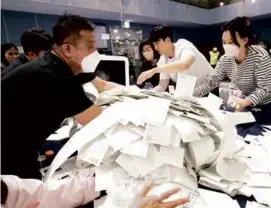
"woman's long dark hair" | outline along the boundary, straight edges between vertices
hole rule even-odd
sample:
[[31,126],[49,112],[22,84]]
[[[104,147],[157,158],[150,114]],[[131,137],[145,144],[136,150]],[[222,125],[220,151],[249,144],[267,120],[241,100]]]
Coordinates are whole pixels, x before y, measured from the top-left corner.
[[231,34],[233,41],[236,45],[239,45],[237,41],[236,34],[237,31],[241,38],[248,38],[248,42],[246,46],[248,46],[253,45],[257,43],[255,35],[253,33],[251,28],[249,19],[246,17],[236,17],[236,18],[228,22],[224,25],[222,27],[222,32],[229,31]]
[[146,39],[147,40],[144,40],[140,43],[139,48],[140,57],[141,61],[146,61],[145,57],[143,55],[143,47],[146,45],[150,45],[151,49],[152,48],[154,55],[154,59],[157,59],[157,61],[160,57],[159,53],[156,51],[153,44],[150,40]]
[[2,44],[1,47],[1,61],[4,65],[8,66],[9,64],[5,57],[5,54],[9,49],[14,48],[18,51],[18,49],[14,44],[10,43],[4,43],[6,44]]

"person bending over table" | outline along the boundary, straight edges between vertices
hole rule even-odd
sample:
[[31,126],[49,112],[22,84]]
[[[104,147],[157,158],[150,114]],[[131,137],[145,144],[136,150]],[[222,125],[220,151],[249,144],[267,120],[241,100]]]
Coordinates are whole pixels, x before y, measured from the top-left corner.
[[250,28],[250,23],[246,17],[237,17],[224,25],[222,28],[222,39],[225,55],[221,57],[211,77],[204,83],[196,88],[194,94],[196,96],[202,96],[219,86],[224,79],[229,78],[231,86],[235,86],[235,90],[228,90],[229,96],[234,91],[235,98],[233,98],[237,111],[241,111],[248,107],[256,107],[259,109],[253,113],[257,122],[264,123],[271,123],[271,58],[267,51],[259,45],[252,45],[255,43],[254,39],[255,39]]
[[169,84],[170,79],[176,83],[178,78],[179,73],[185,74],[197,77],[197,81],[196,86],[202,84],[213,71],[212,67],[204,56],[197,49],[192,43],[184,39],[180,39],[175,43],[173,43],[173,33],[171,28],[167,26],[158,26],[153,29],[150,36],[150,40],[154,43],[156,49],[161,56],[157,64],[158,67],[152,69],[144,72],[139,75],[138,79],[137,84],[141,84],[155,75],[155,74],[160,73],[160,80],[158,85],[153,89],[158,92],[162,92],[166,90]]
[[[40,166],[37,160],[37,155],[40,144],[48,138],[50,134],[54,133],[65,118],[73,117],[80,125],[85,125],[101,113],[100,108],[88,99],[80,83],[75,76],[85,70],[83,61],[91,62],[89,72],[94,71],[99,62],[96,50],[96,43],[93,31],[94,27],[88,20],[80,16],[68,15],[63,15],[53,28],[53,49],[42,56],[35,59],[14,69],[1,78],[2,99],[1,146],[1,157],[2,161],[1,174],[16,175],[22,178],[36,178],[40,179],[41,175],[39,171]],[[99,92],[118,86],[116,84],[104,81],[89,73],[88,80],[92,82]]]

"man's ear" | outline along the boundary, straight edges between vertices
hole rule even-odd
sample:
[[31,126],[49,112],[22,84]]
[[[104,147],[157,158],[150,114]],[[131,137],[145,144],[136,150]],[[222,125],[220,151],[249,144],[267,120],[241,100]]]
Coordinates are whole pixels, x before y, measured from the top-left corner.
[[31,61],[35,59],[36,57],[37,59],[37,55],[33,52],[31,51],[27,53],[27,58]]
[[60,46],[60,49],[63,55],[68,58],[72,57],[72,50],[70,45],[68,44],[64,44]]
[[165,40],[166,43],[171,43],[171,41],[169,37],[168,36]]

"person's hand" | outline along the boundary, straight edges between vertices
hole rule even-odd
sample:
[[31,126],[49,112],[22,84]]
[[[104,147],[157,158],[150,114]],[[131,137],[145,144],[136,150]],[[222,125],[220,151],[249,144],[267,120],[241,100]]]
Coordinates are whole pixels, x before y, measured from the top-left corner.
[[137,84],[141,85],[142,83],[148,79],[150,79],[155,73],[154,69],[152,69],[141,73],[138,78],[137,83]]
[[38,201],[33,203],[32,203],[26,206],[28,207],[25,208],[37,208],[40,204],[40,202]]
[[182,198],[175,200],[167,202],[162,202],[167,199],[171,196],[177,193],[180,189],[181,188],[175,188],[168,191],[164,193],[160,196],[147,196],[148,193],[151,189],[153,185],[154,184],[147,184],[139,194],[138,198],[139,202],[139,206],[138,204],[137,208],[174,208],[180,205],[186,204],[189,200],[188,198]]
[[231,107],[235,108],[235,111],[238,112],[242,111],[245,108],[252,104],[252,102],[248,99],[243,99],[235,97],[231,99],[228,103]]

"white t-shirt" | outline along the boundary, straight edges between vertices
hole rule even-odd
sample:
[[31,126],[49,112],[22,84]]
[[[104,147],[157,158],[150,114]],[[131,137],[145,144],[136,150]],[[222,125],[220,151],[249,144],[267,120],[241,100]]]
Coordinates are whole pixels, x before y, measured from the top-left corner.
[[[190,66],[190,68],[185,71],[179,73],[185,74],[197,77],[197,79],[196,86],[201,85],[213,71],[212,67],[204,56],[204,55],[200,53],[194,45],[190,42],[184,39],[180,39],[175,43],[174,44],[174,57],[170,58],[164,55],[161,56],[157,64],[158,68],[159,67],[178,61],[180,61],[185,57],[191,55],[196,58],[195,59],[194,63]],[[174,81],[175,82],[177,82],[178,77],[178,73],[162,73],[164,72],[160,73],[160,80],[166,79],[170,79]]]

